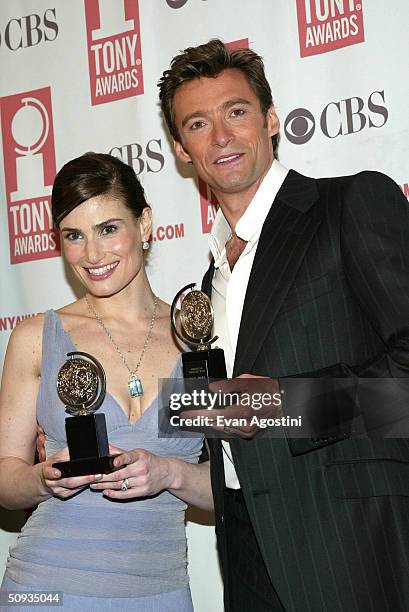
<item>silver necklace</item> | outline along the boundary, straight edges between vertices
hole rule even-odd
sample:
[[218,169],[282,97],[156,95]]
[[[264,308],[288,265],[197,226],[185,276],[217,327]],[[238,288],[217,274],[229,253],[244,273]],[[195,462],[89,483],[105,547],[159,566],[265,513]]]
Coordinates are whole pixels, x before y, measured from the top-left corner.
[[102,318],[100,316],[96,311],[85,295],[85,300],[87,304],[89,312],[96,320],[110,340],[125,366],[129,372],[128,385],[131,398],[135,397],[139,397],[143,395],[143,388],[142,383],[138,375],[138,371],[151,338],[153,328],[156,318],[156,314],[158,301],[158,297],[155,295],[153,312],[148,331],[138,362],[134,369],[131,370],[123,354],[114,340],[111,334],[103,322]]

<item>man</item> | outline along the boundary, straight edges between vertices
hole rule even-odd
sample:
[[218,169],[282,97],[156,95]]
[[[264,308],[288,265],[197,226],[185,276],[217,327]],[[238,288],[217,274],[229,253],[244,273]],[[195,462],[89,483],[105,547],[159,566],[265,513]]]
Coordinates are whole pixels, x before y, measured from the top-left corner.
[[[273,389],[284,389],[282,412],[295,413],[301,405],[315,434],[303,439],[259,437],[231,440],[229,445],[210,439],[212,480],[216,513],[216,529],[225,585],[225,609],[248,611],[284,610],[294,612],[407,610],[409,605],[409,445],[406,439],[358,436],[359,417],[368,430],[378,426],[379,413],[385,430],[392,436],[406,415],[406,404],[395,402],[399,379],[409,375],[409,216],[405,198],[393,181],[378,173],[365,172],[349,177],[310,179],[284,167],[276,160],[279,125],[261,58],[248,48],[229,52],[220,41],[214,40],[177,55],[159,83],[162,108],[180,161],[193,164],[200,177],[210,185],[220,204],[209,241],[213,259],[202,283],[211,297],[215,312],[215,330],[225,351],[229,376],[270,376]],[[327,380],[348,375],[358,384],[359,403],[352,408]],[[244,379],[235,379],[223,387],[237,388]],[[374,376],[380,379],[381,386],[367,385]]]

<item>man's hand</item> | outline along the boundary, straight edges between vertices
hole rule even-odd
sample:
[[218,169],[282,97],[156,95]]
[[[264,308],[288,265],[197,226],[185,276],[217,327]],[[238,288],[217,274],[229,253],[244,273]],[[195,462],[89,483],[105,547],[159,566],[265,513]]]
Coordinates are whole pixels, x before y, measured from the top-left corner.
[[39,462],[43,462],[46,461],[45,439],[45,435],[44,431],[41,426],[37,423],[37,429],[36,448],[39,461]]
[[254,438],[261,429],[260,424],[260,419],[267,419],[278,418],[282,416],[281,399],[278,380],[249,374],[242,374],[236,378],[214,382],[209,385],[209,392],[216,394],[220,393],[222,398],[228,394],[237,394],[238,403],[219,409],[211,409],[205,408],[196,410],[190,409],[186,410],[180,409],[180,417],[192,419],[197,416],[205,417],[212,430],[220,432],[220,437],[229,437]]

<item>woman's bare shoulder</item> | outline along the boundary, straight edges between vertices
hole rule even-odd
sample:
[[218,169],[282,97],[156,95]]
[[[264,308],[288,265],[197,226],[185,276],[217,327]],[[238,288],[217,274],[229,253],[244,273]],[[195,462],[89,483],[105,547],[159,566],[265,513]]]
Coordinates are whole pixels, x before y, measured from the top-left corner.
[[13,330],[11,334],[10,339],[16,342],[33,341],[38,340],[38,338],[41,338],[44,323],[45,313],[40,313],[33,316],[27,318],[19,322]]
[[[42,348],[42,336],[44,321],[44,313],[40,313],[24,320],[18,323],[11,333],[7,350],[8,357],[15,363],[21,360],[21,356],[30,357],[29,361],[35,371],[40,367]],[[23,361],[27,364],[27,359]]]
[[[20,351],[24,350],[35,357],[36,355],[41,361],[42,342],[43,330],[45,317],[45,313],[41,313],[27,318],[18,323],[11,334],[9,342],[9,352],[15,350]],[[78,300],[55,311],[60,314],[74,314]]]

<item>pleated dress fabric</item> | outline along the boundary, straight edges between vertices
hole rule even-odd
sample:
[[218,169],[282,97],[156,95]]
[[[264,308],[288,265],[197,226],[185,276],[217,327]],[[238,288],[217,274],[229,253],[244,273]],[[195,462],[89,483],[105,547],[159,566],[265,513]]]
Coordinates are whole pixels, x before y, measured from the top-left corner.
[[[11,547],[2,588],[15,589],[15,583],[23,590],[63,591],[64,595],[64,609],[109,610],[118,607],[146,612],[167,610],[190,611],[192,606],[188,583],[185,526],[185,503],[166,491],[154,497],[123,501],[108,500],[101,493],[87,488],[69,500],[63,500],[53,497],[40,504],[24,526],[15,544]],[[66,445],[65,423],[66,413],[56,390],[57,375],[69,352],[76,350],[57,313],[51,310],[45,313],[43,337],[42,376],[37,402],[37,417],[46,434],[46,449],[49,456]],[[141,448],[160,456],[171,456],[195,464],[200,456],[202,439],[189,436],[158,438],[158,397],[154,400],[137,422],[131,424],[113,397],[107,394],[99,411],[105,414],[110,444],[126,450]],[[182,378],[182,364],[178,361],[170,378]]]

